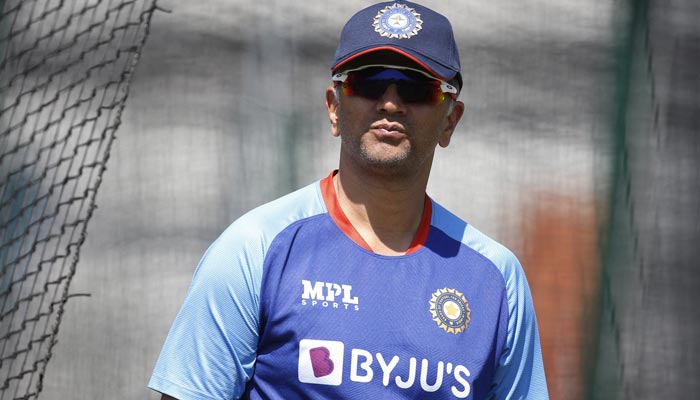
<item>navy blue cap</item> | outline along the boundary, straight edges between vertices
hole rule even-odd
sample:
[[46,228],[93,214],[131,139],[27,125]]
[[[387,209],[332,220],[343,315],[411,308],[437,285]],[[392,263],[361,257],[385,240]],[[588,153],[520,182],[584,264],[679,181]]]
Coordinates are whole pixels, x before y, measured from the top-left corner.
[[342,30],[332,67],[333,73],[357,68],[368,64],[404,65],[423,69],[432,75],[445,81],[456,80],[460,89],[462,85],[460,60],[451,24],[446,17],[426,7],[406,1],[379,3],[366,8],[353,15]]

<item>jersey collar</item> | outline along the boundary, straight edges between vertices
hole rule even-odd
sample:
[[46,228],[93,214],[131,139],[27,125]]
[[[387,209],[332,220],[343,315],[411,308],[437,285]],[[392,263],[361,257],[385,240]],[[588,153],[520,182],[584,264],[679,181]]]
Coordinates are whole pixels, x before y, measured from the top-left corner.
[[[329,214],[338,227],[354,242],[368,251],[373,252],[373,250],[366,242],[352,225],[340,206],[333,183],[333,177],[339,170],[334,170],[325,178],[321,180],[320,185],[322,195],[324,202]],[[428,237],[432,212],[432,201],[426,193],[422,218],[417,232],[405,254],[414,253],[424,246]]]

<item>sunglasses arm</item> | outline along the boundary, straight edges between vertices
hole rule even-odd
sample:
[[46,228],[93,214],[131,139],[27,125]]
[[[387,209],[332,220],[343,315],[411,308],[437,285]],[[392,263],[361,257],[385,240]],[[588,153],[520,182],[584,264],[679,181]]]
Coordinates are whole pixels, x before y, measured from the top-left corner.
[[347,79],[348,78],[348,74],[346,73],[335,73],[337,74],[333,75],[332,80],[334,82],[340,83],[344,83]]
[[457,88],[444,81],[440,81],[441,83],[440,87],[443,93],[450,93],[455,95],[458,93]]

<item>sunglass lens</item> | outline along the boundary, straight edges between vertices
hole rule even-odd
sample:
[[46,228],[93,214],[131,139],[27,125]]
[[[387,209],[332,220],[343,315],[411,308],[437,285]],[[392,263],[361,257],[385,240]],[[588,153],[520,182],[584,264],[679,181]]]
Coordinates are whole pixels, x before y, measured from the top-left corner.
[[355,92],[360,96],[370,99],[374,100],[380,98],[384,93],[388,87],[391,82],[382,80],[359,80],[355,82]]
[[349,76],[343,85],[344,93],[349,96],[359,96],[373,100],[380,98],[391,84],[395,84],[399,95],[404,102],[409,103],[421,103],[436,104],[443,100],[444,96],[439,86],[436,81],[416,80],[407,81],[405,80],[367,78],[361,75],[353,75]]
[[436,86],[426,82],[414,82],[410,83],[401,83],[397,85],[398,92],[403,101],[410,103],[427,103],[434,104],[440,100],[442,93]]

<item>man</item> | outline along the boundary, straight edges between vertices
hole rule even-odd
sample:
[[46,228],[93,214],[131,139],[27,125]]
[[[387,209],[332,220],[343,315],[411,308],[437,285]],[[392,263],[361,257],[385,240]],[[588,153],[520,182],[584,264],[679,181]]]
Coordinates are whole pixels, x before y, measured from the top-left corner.
[[207,251],[197,269],[183,305],[168,336],[149,385],[166,399],[409,399],[450,398],[547,399],[536,321],[528,285],[516,257],[429,198],[425,192],[436,146],[447,147],[465,106],[455,99],[462,84],[458,54],[449,20],[429,9],[406,1],[373,5],[355,14],[343,29],[332,69],[332,85],[325,93],[332,134],[341,140],[339,169],[322,180],[254,210],[235,221]]

